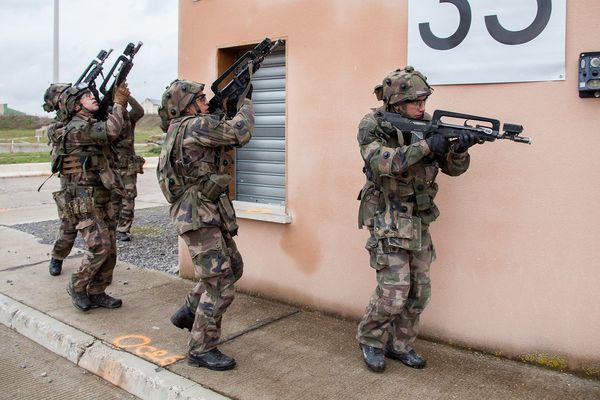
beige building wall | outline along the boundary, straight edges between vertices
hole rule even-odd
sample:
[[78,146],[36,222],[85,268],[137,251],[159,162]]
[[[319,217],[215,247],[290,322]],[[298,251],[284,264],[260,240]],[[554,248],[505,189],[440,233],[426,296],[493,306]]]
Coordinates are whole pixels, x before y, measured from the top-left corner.
[[[502,84],[437,86],[427,105],[430,112],[438,108],[487,116],[525,125],[525,135],[535,138],[532,146],[508,142],[489,143],[471,149],[471,169],[459,178],[440,176],[437,203],[443,215],[431,228],[438,257],[432,266],[433,298],[423,315],[421,335],[502,355],[560,365],[600,377],[600,238],[600,211],[598,206],[600,175],[600,99],[579,99],[577,91],[577,62],[580,51],[600,51],[598,16],[600,3],[593,0],[580,0],[567,3],[566,81]],[[277,0],[180,0],[179,77],[210,83],[217,77],[217,48],[256,43],[265,37],[286,39],[287,67],[286,156],[287,208],[293,222],[281,224],[241,219],[237,242],[245,261],[245,273],[238,286],[247,291],[354,318],[361,316],[376,282],[364,246],[368,231],[357,229],[357,193],[365,181],[356,139],[357,125],[363,115],[378,104],[371,91],[390,70],[406,65],[407,41],[407,0]],[[182,271],[190,273],[189,260],[182,256]]]

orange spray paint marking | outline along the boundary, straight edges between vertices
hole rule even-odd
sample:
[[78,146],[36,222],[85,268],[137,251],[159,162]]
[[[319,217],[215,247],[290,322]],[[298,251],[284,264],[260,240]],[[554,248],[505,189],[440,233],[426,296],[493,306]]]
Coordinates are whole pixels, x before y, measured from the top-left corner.
[[137,355],[163,367],[172,364],[181,359],[186,357],[183,355],[175,355],[171,354],[166,350],[161,349],[154,346],[150,346],[151,340],[149,337],[139,334],[132,334],[119,337],[113,340],[112,344],[117,347],[130,351]]

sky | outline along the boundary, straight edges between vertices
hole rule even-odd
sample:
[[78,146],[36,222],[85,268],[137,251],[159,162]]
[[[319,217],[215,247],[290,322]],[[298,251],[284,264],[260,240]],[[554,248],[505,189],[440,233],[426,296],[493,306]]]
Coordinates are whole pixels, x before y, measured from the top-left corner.
[[[160,99],[165,88],[177,75],[178,0],[59,0],[59,81],[70,83],[76,80],[101,49],[114,48],[113,52],[104,64],[104,71],[107,72],[128,43],[142,41],[143,45],[134,59],[134,66],[128,78],[131,94],[140,102],[147,98]],[[43,111],[42,106],[44,92],[53,81],[54,0],[0,0],[0,103],[8,103],[8,107],[33,115],[54,116]]]

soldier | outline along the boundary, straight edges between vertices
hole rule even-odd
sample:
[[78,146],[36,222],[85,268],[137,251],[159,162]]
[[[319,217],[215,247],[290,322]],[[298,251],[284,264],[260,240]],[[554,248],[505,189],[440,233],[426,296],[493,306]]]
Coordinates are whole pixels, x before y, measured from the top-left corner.
[[232,163],[232,158],[225,152],[233,147],[241,147],[250,141],[254,123],[254,113],[251,100],[243,95],[237,105],[238,113],[230,120],[217,115],[208,114],[209,106],[203,91],[205,85],[187,80],[174,80],[163,94],[159,114],[163,122],[162,129],[168,132],[159,158],[157,173],[160,186],[171,206],[171,215],[176,231],[185,242],[191,255],[198,283],[188,295],[185,303],[170,319],[175,326],[190,330],[187,359],[190,364],[215,370],[227,370],[235,367],[235,360],[219,351],[216,347],[220,338],[222,315],[234,299],[234,284],[243,274],[243,260],[232,237],[238,234],[234,210],[227,194],[230,180],[225,168]]
[[[69,254],[74,244],[77,234],[75,227],[76,223],[74,219],[65,214],[60,199],[63,193],[59,191],[53,194],[58,210],[58,214],[60,222],[51,254],[51,259],[49,265],[49,273],[53,276],[57,276],[61,274],[63,261]],[[52,173],[59,172],[56,169],[61,138],[57,136],[57,132],[64,132],[60,128],[64,127],[67,117],[60,111],[58,103],[60,94],[65,90],[71,86],[71,84],[65,83],[50,84],[52,85],[45,91],[43,109],[47,112],[57,111],[54,121],[48,127],[48,137],[51,147]]]
[[129,97],[129,103],[132,107],[131,111],[124,110],[124,126],[117,140],[114,144],[117,154],[117,158],[116,163],[117,167],[116,171],[122,179],[124,191],[124,197],[114,193],[113,202],[113,207],[115,210],[115,219],[117,222],[117,240],[124,241],[130,241],[130,231],[134,217],[135,199],[137,196],[137,173],[143,173],[144,158],[135,154],[134,141],[134,132],[137,121],[143,117],[144,113],[143,107],[133,97]]
[[391,72],[375,90],[378,100],[383,100],[383,106],[368,113],[359,123],[358,140],[367,180],[360,194],[359,229],[366,225],[370,234],[366,244],[370,257],[370,266],[376,270],[377,285],[358,327],[357,336],[365,363],[372,371],[381,372],[385,369],[385,357],[397,360],[412,368],[424,368],[427,361],[411,347],[418,333],[419,317],[429,300],[431,290],[429,270],[431,262],[435,259],[435,251],[428,227],[440,214],[433,200],[439,188],[435,180],[439,170],[450,176],[458,176],[468,169],[470,157],[466,150],[477,141],[473,134],[465,133],[453,144],[440,135],[433,135],[424,140],[411,137],[409,132],[401,132],[384,119],[383,111],[398,113],[407,118],[422,120],[432,119],[425,111],[425,104],[432,91],[424,75],[409,66]]
[[88,253],[78,270],[71,277],[67,290],[75,307],[83,312],[95,307],[116,308],[122,306],[122,301],[106,294],[105,290],[112,281],[113,270],[116,263],[116,247],[112,205],[110,201],[112,190],[121,191],[118,180],[111,166],[108,142],[116,139],[123,126],[123,111],[130,93],[125,82],[115,91],[113,108],[106,121],[97,121],[91,117],[98,109],[98,104],[94,95],[87,84],[78,84],[67,89],[61,94],[59,102],[60,110],[70,118],[59,135],[62,139],[59,148],[59,166],[62,192],[61,201],[65,210],[76,222],[76,227],[88,248]]

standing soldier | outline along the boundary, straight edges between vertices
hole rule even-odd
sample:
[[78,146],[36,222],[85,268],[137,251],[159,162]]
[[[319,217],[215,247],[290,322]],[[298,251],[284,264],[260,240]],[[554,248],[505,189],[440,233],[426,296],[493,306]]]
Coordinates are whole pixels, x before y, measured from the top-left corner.
[[440,214],[433,200],[439,188],[435,180],[439,170],[450,176],[458,176],[467,170],[470,158],[467,149],[475,143],[475,135],[466,132],[453,144],[440,135],[434,135],[424,140],[412,139],[410,133],[398,130],[385,120],[383,111],[398,113],[409,119],[428,120],[432,119],[425,111],[425,103],[432,90],[421,73],[408,66],[390,73],[375,90],[378,100],[383,100],[383,106],[367,114],[360,122],[358,140],[367,180],[360,193],[359,229],[366,225],[370,234],[366,244],[370,257],[370,266],[376,270],[377,285],[358,327],[357,336],[365,363],[373,371],[380,372],[385,369],[385,357],[398,360],[411,368],[424,368],[427,361],[412,348],[418,332],[419,317],[430,299],[431,288],[429,271],[431,262],[435,259],[435,253],[428,227]]
[[187,245],[192,259],[198,283],[188,295],[185,303],[170,319],[177,327],[190,329],[189,349],[187,357],[189,363],[214,370],[227,370],[235,367],[235,360],[220,352],[216,347],[220,337],[222,316],[234,297],[234,284],[243,274],[243,260],[232,237],[236,235],[237,229],[235,214],[227,193],[230,181],[225,168],[233,162],[226,152],[231,146],[240,147],[249,142],[254,124],[254,113],[251,100],[240,96],[237,114],[231,120],[208,114],[209,106],[203,91],[205,85],[187,80],[174,80],[163,94],[159,113],[163,123],[161,127],[168,132],[159,158],[157,173],[160,186],[171,206],[171,217],[177,232]]
[[123,302],[106,294],[105,289],[110,285],[116,261],[116,249],[114,225],[111,220],[114,216],[110,199],[112,190],[121,191],[110,161],[108,142],[116,139],[123,126],[123,111],[130,93],[125,82],[115,90],[114,106],[106,121],[97,121],[91,117],[98,109],[98,104],[94,95],[86,83],[67,88],[61,95],[59,100],[60,110],[70,119],[62,129],[59,158],[62,198],[65,210],[77,221],[76,227],[88,248],[88,252],[77,272],[72,274],[67,290],[75,307],[84,312],[93,307],[118,308]]
[[117,226],[116,230],[117,240],[124,241],[130,241],[130,231],[134,217],[135,199],[137,196],[137,173],[143,173],[144,158],[135,154],[134,141],[134,132],[137,121],[143,117],[144,113],[143,107],[131,96],[128,103],[132,106],[131,111],[124,110],[124,123],[123,128],[116,142],[113,144],[116,149],[117,155],[116,166],[117,164],[117,172],[120,176],[123,182],[124,194],[122,197],[114,192],[113,205]]
[[[62,202],[62,191],[52,193],[58,208],[58,214],[60,222],[51,254],[51,258],[49,266],[49,273],[53,276],[57,276],[61,274],[63,261],[69,254],[74,244],[77,235],[76,222],[68,212],[66,215]],[[50,84],[52,85],[45,91],[43,109],[47,112],[56,112],[55,119],[48,127],[48,137],[51,148],[51,168],[53,173],[59,172],[58,157],[61,138],[56,134],[64,132],[61,128],[63,128],[67,120],[67,116],[62,113],[59,108],[59,95],[72,85],[65,83]]]

